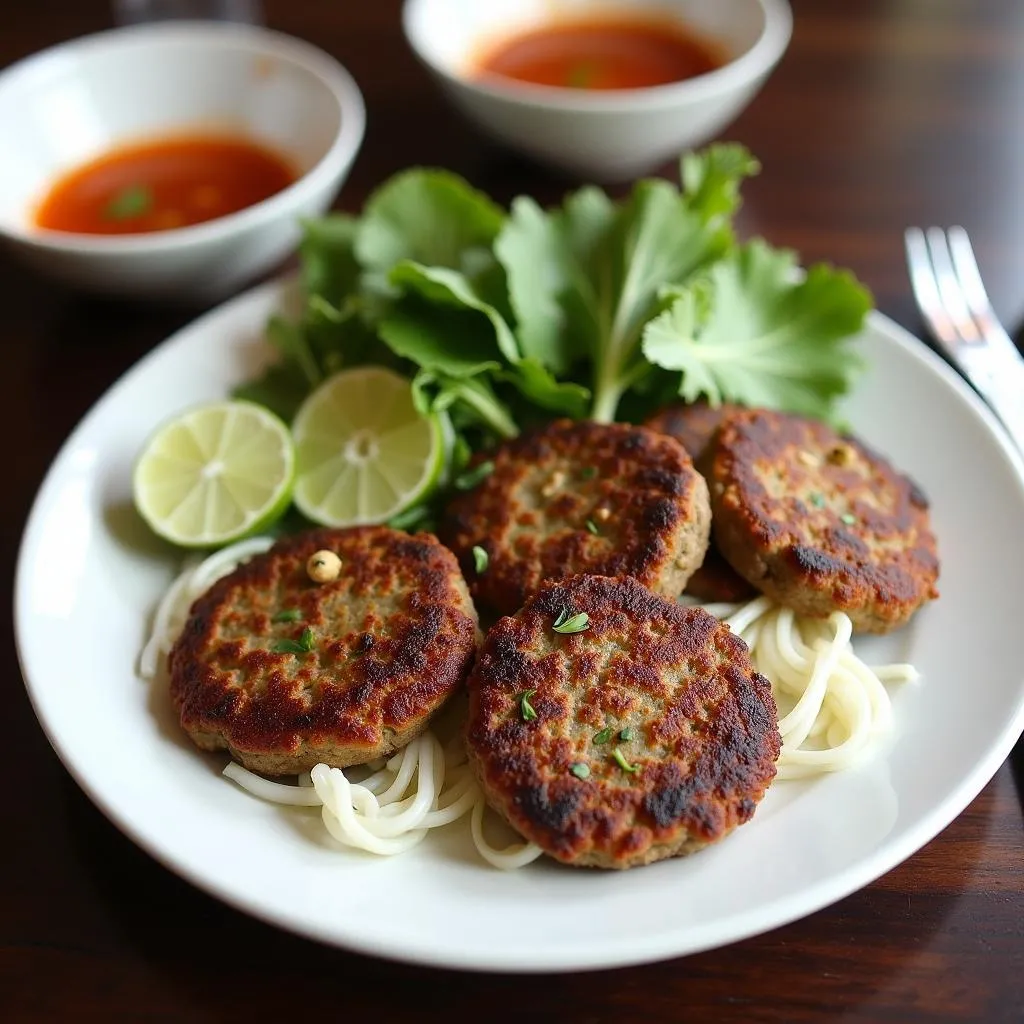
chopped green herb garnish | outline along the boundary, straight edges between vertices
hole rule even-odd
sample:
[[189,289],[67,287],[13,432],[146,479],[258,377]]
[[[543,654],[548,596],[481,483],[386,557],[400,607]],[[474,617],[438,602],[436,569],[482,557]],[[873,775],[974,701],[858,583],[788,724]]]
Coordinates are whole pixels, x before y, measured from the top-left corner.
[[521,715],[524,721],[530,721],[538,718],[537,713],[530,702],[530,698],[536,693],[536,689],[529,689],[519,696],[519,702]]
[[584,467],[580,472],[580,477],[584,480],[590,480],[596,477],[598,470],[594,467]]
[[432,510],[426,505],[420,504],[402,511],[386,522],[391,529],[401,530],[412,533],[421,530],[430,529],[432,525]]
[[297,622],[302,620],[303,614],[299,609],[283,609],[271,617],[271,621],[274,623]]
[[104,217],[113,220],[122,220],[138,216],[148,211],[153,204],[152,192],[144,186],[138,185],[131,185],[123,189],[114,196],[104,209]]
[[315,646],[315,635],[310,627],[305,627],[298,641],[285,638],[276,641],[271,645],[271,650],[276,653],[306,654],[311,652]]
[[593,64],[589,62],[582,62],[572,65],[566,74],[566,85],[571,88],[579,88],[583,89],[590,88],[593,82],[595,75],[595,68]]
[[571,773],[578,778],[585,779],[589,777],[591,773],[591,768],[585,763],[579,762],[573,764],[570,768]]
[[825,499],[820,493],[814,492],[809,495],[809,502],[817,508],[823,508],[825,505]]
[[586,522],[586,527],[589,532],[594,535],[599,535],[599,530],[595,523],[591,520],[589,518]]
[[556,617],[553,623],[553,627],[557,629],[566,622],[569,617],[569,613],[567,609],[563,608]]
[[489,557],[487,551],[482,547],[476,544],[472,549],[475,570],[478,575],[483,573],[487,570],[489,563]]
[[640,766],[636,765],[631,765],[618,747],[612,751],[612,756],[619,766],[625,771],[631,773],[636,773],[640,771]]
[[856,517],[849,513],[845,513],[840,516],[842,522],[847,525],[854,525],[856,522]]
[[583,612],[566,618],[560,615],[553,625],[553,629],[560,634],[572,634],[584,631],[588,628],[589,622],[589,615],[585,612]]
[[464,470],[469,463],[473,454],[469,444],[460,433],[456,438],[452,448],[451,457],[451,465],[453,470],[460,473]]
[[461,474],[454,479],[453,486],[458,490],[467,491],[474,488],[494,471],[494,462],[487,460]]
[[611,728],[604,728],[593,736],[593,743],[598,744],[602,744],[607,742],[610,740],[614,730]]
[[634,730],[630,727],[626,727],[620,731],[619,736],[620,740],[627,742],[633,739],[634,735]]

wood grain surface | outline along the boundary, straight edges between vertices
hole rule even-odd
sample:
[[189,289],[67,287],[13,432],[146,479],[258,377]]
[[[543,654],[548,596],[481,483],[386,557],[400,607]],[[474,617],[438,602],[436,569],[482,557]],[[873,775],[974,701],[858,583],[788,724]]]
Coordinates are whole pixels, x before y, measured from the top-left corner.
[[[724,949],[646,967],[559,976],[465,975],[388,963],[329,949],[272,929],[204,896],[137,849],[98,813],[58,762],[30,710],[15,657],[10,593],[19,536],[36,488],[66,434],[111,382],[144,353],[196,314],[195,310],[100,302],[58,290],[0,253],[0,434],[4,443],[0,556],[7,585],[0,596],[0,718],[8,737],[0,746],[5,790],[0,880],[0,1021],[221,1021],[274,1019],[448,1022],[516,1019],[571,1022],[752,1021],[1008,1021],[1024,1019],[1024,754],[1021,746],[967,810],[920,852],[869,887],[804,920]],[[904,225],[962,223],[971,233],[996,309],[1013,334],[1024,320],[1024,3],[1010,0],[795,0],[796,29],[791,48],[757,100],[726,134],[751,146],[766,169],[748,188],[741,229],[798,249],[806,261],[826,260],[850,267],[873,289],[879,308],[919,334],[903,262]],[[364,89],[369,115],[367,140],[338,205],[353,210],[386,174],[411,164],[444,164],[504,200],[521,191],[551,201],[572,185],[492,147],[450,112],[401,39],[399,0],[265,0],[267,24],[313,41],[345,62]],[[98,0],[35,0],[5,7],[0,22],[0,67],[63,39],[110,26],[111,6]]]

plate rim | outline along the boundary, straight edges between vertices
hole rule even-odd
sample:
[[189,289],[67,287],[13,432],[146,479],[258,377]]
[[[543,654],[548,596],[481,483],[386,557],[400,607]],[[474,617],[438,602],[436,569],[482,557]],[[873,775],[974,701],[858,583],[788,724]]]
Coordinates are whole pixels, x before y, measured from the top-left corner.
[[[173,332],[119,375],[96,399],[61,444],[36,491],[19,540],[13,590],[13,617],[15,648],[23,683],[36,720],[62,765],[98,810],[127,838],[165,868],[213,898],[249,916],[304,937],[340,949],[397,962],[448,969],[501,973],[552,973],[625,967],[679,958],[742,941],[805,918],[848,897],[914,855],[958,817],[993,778],[1024,730],[1024,690],[1016,707],[983,756],[937,805],[931,807],[898,841],[888,842],[841,871],[786,899],[780,898],[763,908],[757,923],[738,932],[727,917],[695,943],[672,942],[678,932],[660,932],[644,943],[632,938],[628,949],[606,941],[599,951],[571,947],[565,954],[541,962],[529,952],[496,960],[482,946],[464,949],[462,957],[435,955],[425,942],[341,935],[303,917],[255,900],[252,895],[225,889],[185,861],[166,852],[83,775],[72,750],[65,749],[42,713],[28,670],[24,642],[28,579],[28,550],[32,536],[42,527],[45,498],[57,479],[60,465],[101,410],[168,349],[206,325],[243,307],[272,299],[282,305],[298,280],[293,273],[262,283],[206,311]],[[864,325],[930,368],[971,408],[1008,462],[1024,492],[1024,460],[990,409],[952,368],[916,336],[887,315],[873,309]]]

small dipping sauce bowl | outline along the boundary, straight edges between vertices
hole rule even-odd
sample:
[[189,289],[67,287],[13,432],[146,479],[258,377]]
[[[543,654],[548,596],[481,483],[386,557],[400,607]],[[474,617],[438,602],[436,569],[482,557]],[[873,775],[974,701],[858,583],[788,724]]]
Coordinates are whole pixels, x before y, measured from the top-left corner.
[[[25,59],[0,73],[0,240],[22,260],[44,274],[82,290],[116,296],[206,303],[226,296],[282,261],[298,245],[301,218],[320,215],[331,206],[359,151],[365,131],[365,105],[355,81],[335,59],[308,43],[257,27],[211,22],[169,22],[117,29],[65,43]],[[126,234],[98,234],[40,228],[35,217],[52,185],[69,171],[117,149],[178,136],[221,136],[248,140],[279,155],[294,171],[294,181],[268,197],[231,213],[188,226]]]
[[[674,156],[714,138],[749,104],[787,48],[792,32],[792,13],[786,0],[572,0],[406,0],[403,12],[404,31],[412,49],[456,107],[486,134],[538,161],[584,179],[605,182],[627,180],[649,171]],[[535,84],[481,73],[481,57],[502,40],[542,26],[613,17],[617,19],[662,19],[705,41],[723,55],[720,67],[679,81],[639,88],[606,89]]]

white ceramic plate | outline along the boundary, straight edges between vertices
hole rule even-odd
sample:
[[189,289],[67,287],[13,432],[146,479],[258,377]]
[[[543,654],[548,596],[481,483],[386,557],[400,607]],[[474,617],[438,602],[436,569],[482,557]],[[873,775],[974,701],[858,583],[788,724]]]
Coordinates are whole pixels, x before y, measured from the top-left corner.
[[898,635],[859,641],[869,660],[911,659],[925,679],[894,692],[898,736],[871,763],[843,774],[774,786],[752,820],[715,849],[625,873],[575,871],[542,861],[513,874],[499,872],[477,859],[464,821],[433,834],[410,854],[388,860],[344,851],[325,838],[316,810],[271,807],[220,778],[221,758],[198,753],[179,729],[166,696],[137,679],[134,668],[152,607],[176,570],[176,558],[148,537],[130,509],[130,466],[154,425],[187,405],[220,396],[268,357],[259,337],[268,314],[286,300],[286,285],[272,284],[240,297],[184,330],[145,358],[103,397],[65,444],[40,491],[24,537],[16,583],[16,630],[22,666],[35,709],[60,758],[91,798],[128,836],[173,870],[222,900],[282,927],[350,949],[406,960],[464,968],[543,971],[608,967],[677,956],[741,939],[808,914],[868,883],[920,848],[962,810],[997,770],[1024,726],[1024,672],[1015,644],[1024,596],[1024,468],[983,406],[946,366],[891,321],[874,316],[862,342],[871,367],[848,408],[856,430],[914,476],[930,494],[943,564],[941,596]]

